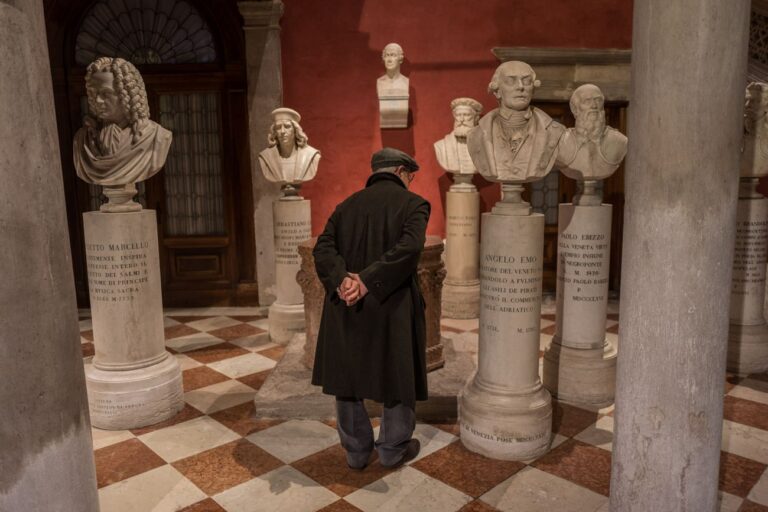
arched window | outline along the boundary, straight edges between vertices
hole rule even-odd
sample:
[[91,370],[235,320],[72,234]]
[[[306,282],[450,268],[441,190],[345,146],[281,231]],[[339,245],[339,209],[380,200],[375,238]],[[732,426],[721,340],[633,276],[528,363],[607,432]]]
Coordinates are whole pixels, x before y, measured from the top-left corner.
[[218,58],[211,29],[195,7],[183,0],[98,0],[85,15],[76,39],[75,60],[78,65],[85,66],[100,56],[121,57],[138,65],[155,64],[210,63]]

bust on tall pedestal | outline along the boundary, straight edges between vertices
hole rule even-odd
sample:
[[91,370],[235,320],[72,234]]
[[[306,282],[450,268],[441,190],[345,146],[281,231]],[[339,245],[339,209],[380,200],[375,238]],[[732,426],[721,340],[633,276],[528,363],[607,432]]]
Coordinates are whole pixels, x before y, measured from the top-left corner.
[[575,89],[569,104],[575,119],[575,127],[567,130],[560,143],[556,165],[566,176],[578,180],[578,192],[571,203],[560,204],[558,223],[557,305],[556,332],[544,355],[543,380],[545,387],[562,402],[567,402],[585,408],[599,408],[609,406],[614,400],[617,350],[605,337],[605,320],[607,311],[612,209],[611,204],[602,204],[601,181],[616,172],[627,151],[627,137],[605,124],[604,94],[596,85],[586,84]]
[[377,93],[379,101],[380,115],[380,128],[407,128],[408,122],[409,100],[409,79],[399,71],[404,58],[403,48],[397,43],[388,43],[382,52],[382,59],[385,65],[386,73],[377,79]]
[[89,114],[74,140],[74,161],[78,176],[89,183],[102,185],[109,200],[98,212],[88,212],[83,215],[95,355],[85,369],[92,424],[98,428],[122,430],[150,425],[170,418],[184,406],[180,366],[165,348],[157,224],[154,210],[145,210],[131,199],[136,192],[135,182],[150,178],[164,165],[171,142],[171,133],[150,119],[143,81],[137,69],[129,62],[119,58],[101,57],[89,65],[86,74]]
[[171,132],[149,119],[149,111],[143,79],[136,68],[127,60],[102,57],[90,64],[85,76],[89,112],[84,119],[84,126],[76,132],[73,147],[74,166],[79,177],[89,183],[103,186],[105,195],[110,199],[100,209],[105,212],[136,211],[141,210],[141,204],[131,201],[136,192],[135,183],[149,179],[161,169],[167,157],[172,138]]
[[273,122],[268,135],[268,148],[259,153],[259,162],[266,180],[281,184],[283,194],[273,205],[276,276],[276,299],[269,309],[269,329],[271,340],[285,344],[298,332],[303,332],[305,327],[303,294],[296,278],[301,262],[298,251],[298,245],[311,237],[311,202],[298,195],[301,185],[315,177],[321,155],[319,151],[308,144],[308,138],[300,125],[301,116],[294,110],[287,108],[277,108],[272,113]]
[[479,211],[479,194],[472,182],[472,177],[476,172],[467,147],[467,133],[477,125],[483,106],[472,98],[456,98],[450,103],[455,125],[453,131],[434,144],[435,153],[440,166],[454,176],[454,183],[446,194],[446,254],[447,276],[443,290],[443,316],[450,318],[477,318],[479,311],[479,281],[478,277],[480,212]]
[[556,158],[558,144],[565,128],[540,110],[530,105],[535,87],[539,85],[534,69],[524,62],[510,60],[497,67],[488,89],[499,101],[499,107],[486,114],[468,134],[469,151],[476,168],[486,179],[502,183],[503,196],[490,213],[483,214],[480,259],[480,329],[477,373],[467,384],[459,396],[459,416],[462,443],[469,449],[492,458],[510,460],[526,460],[538,457],[549,449],[552,424],[551,398],[539,379],[538,368],[543,262],[544,215],[531,212],[530,205],[522,200],[523,183],[542,179],[551,170]]
[[730,303],[730,318],[727,366],[729,371],[739,374],[764,373],[768,368],[768,326],[765,321],[764,310],[766,274],[766,253],[768,249],[768,199],[757,191],[758,180],[768,174],[768,84],[756,82],[747,85],[744,115],[744,129],[740,167],[740,184],[737,211],[737,223]]

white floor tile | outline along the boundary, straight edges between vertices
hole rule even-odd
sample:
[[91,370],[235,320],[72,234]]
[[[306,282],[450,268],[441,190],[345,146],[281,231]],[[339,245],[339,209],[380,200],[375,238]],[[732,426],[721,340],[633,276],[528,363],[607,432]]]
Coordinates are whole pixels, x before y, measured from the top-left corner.
[[234,487],[213,497],[216,502],[229,512],[314,512],[338,500],[339,496],[314,481],[291,466],[282,467]]
[[249,322],[248,323],[253,326],[264,330],[267,331],[269,330],[269,322],[267,318],[262,318],[264,319],[260,319]]
[[91,429],[92,433],[93,445],[94,450],[134,438],[135,437],[129,430],[122,430],[112,431],[99,429],[95,427]]
[[206,333],[200,332],[184,336],[166,340],[166,347],[171,348],[178,352],[187,352],[218,344],[223,343],[223,340]]
[[86,318],[88,319],[79,320],[79,329],[81,332],[84,331],[92,330],[92,321],[90,318]]
[[737,512],[743,502],[743,499],[734,495],[720,491],[718,494],[718,512]]
[[751,501],[763,505],[768,506],[768,470],[766,470],[752,489],[749,494],[747,498]]
[[724,420],[723,424],[722,445],[722,450],[766,464],[768,464],[768,431],[766,431],[745,425]]
[[[411,464],[443,448],[458,439],[458,437],[450,433],[427,424],[421,423],[417,423],[412,438],[418,439],[421,445],[419,455],[407,463]],[[377,439],[380,431],[380,425],[374,428],[374,438]]]
[[613,417],[607,416],[603,416],[597,420],[597,422],[576,435],[575,439],[592,445],[610,451],[612,450],[612,444],[614,421]]
[[279,459],[286,463],[290,463],[325,449],[339,442],[336,430],[318,421],[310,420],[291,420],[279,425],[249,435],[247,439]]
[[169,327],[181,324],[178,321],[166,316],[165,318],[164,316],[164,327]]
[[267,332],[265,332],[231,340],[229,341],[231,343],[251,351],[259,351],[264,350],[278,346],[278,344],[272,342]]
[[240,324],[241,322],[238,321],[226,316],[215,316],[217,317],[203,319],[190,322],[186,322],[188,326],[198,330],[206,332],[222,328]]
[[185,401],[197,409],[207,414],[215,412],[244,403],[254,398],[255,392],[253,388],[234,380],[230,380],[208,386],[185,393],[184,397]]
[[208,417],[200,417],[176,425],[142,435],[140,440],[164,459],[169,462],[175,461],[227,443],[241,437],[220,423]]
[[747,378],[741,381],[738,385],[731,389],[727,394],[734,397],[745,399],[765,404],[768,404],[768,382],[761,381]]
[[177,360],[180,366],[182,371],[198,367],[203,365],[203,364],[183,354],[175,354],[174,356]]
[[452,340],[454,350],[458,352],[464,352],[477,353],[478,349],[479,337],[477,333],[467,332],[460,333],[451,333],[451,342]]
[[274,368],[277,363],[272,359],[256,353],[251,353],[242,355],[207,364],[209,367],[233,379]]
[[550,512],[556,511],[581,512],[593,512],[605,503],[608,498],[571,482],[532,467],[526,467],[485,494],[480,498],[484,502],[503,511]]
[[472,499],[458,490],[443,483],[411,467],[407,466],[397,471],[389,474],[383,478],[345,497],[346,501],[366,512],[400,512],[407,511],[430,512],[454,512],[460,509]]
[[169,464],[127,479],[98,490],[101,512],[173,512],[207,498],[205,494]]

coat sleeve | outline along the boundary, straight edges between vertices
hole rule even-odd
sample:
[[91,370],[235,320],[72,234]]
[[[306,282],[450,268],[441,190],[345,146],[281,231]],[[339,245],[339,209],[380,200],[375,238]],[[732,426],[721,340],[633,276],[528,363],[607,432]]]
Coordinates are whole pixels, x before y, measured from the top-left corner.
[[318,238],[313,253],[317,275],[324,286],[328,294],[333,294],[346,276],[347,276],[346,263],[338,251],[336,241],[337,226],[339,214],[337,209],[329,219],[322,234]]
[[371,293],[381,302],[400,286],[416,272],[420,256],[425,243],[425,234],[430,212],[430,205],[426,200],[420,200],[407,217],[401,235],[395,246],[359,273],[360,278]]

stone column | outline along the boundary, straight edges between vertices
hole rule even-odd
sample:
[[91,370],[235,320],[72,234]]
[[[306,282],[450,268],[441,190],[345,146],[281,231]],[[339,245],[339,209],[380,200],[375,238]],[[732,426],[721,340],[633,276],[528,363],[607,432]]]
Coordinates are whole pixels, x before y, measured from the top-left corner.
[[181,370],[177,360],[168,353],[165,348],[159,253],[156,214],[152,209],[120,213],[88,212],[83,215],[84,231],[95,354],[93,360],[85,368],[89,402],[93,425],[101,429],[118,430],[136,428],[161,422],[172,417],[184,407]]
[[489,457],[506,460],[526,460],[535,458],[548,450],[551,436],[552,410],[550,394],[543,388],[538,372],[543,263],[544,215],[530,212],[530,205],[521,201],[522,185],[503,183],[502,188],[504,197],[490,212],[482,215],[482,230],[480,254],[480,328],[477,372],[460,393],[458,403],[462,443],[469,449]]
[[0,287],[0,409],[0,511],[98,512],[99,508],[77,316],[77,312],[58,143],[42,0],[23,0],[0,3],[0,157],[4,185],[0,189],[0,266],[3,270],[3,283]]
[[270,307],[268,312],[270,338],[276,343],[287,344],[295,333],[304,331],[305,326],[303,293],[296,277],[301,265],[298,247],[300,243],[311,238],[311,202],[297,195],[285,195],[274,203],[274,237],[276,277],[276,299]]
[[478,265],[479,255],[480,205],[479,194],[472,182],[472,174],[454,174],[454,183],[446,194],[446,253],[445,257],[447,273],[444,286],[442,299],[444,316],[457,319],[477,318],[479,313],[479,300],[480,286]]
[[558,400],[585,407],[598,409],[613,404],[614,398],[617,350],[606,340],[605,327],[608,299],[608,284],[610,265],[610,248],[612,205],[602,203],[602,195],[595,181],[580,182],[580,192],[574,199],[574,203],[559,204],[558,231],[557,300],[556,332],[544,355],[543,384]]
[[256,273],[260,306],[265,306],[274,302],[276,293],[275,286],[276,280],[273,220],[273,202],[280,197],[280,186],[265,179],[259,167],[258,154],[267,147],[266,135],[271,124],[271,112],[282,104],[280,28],[279,23],[284,8],[281,0],[266,1],[245,1],[237,3],[244,20],[249,123],[249,142],[253,191],[256,250]]
[[[428,236],[420,259],[417,273],[420,288],[426,302],[426,331],[427,341],[426,345],[427,371],[433,371],[444,366],[443,343],[440,330],[441,304],[440,299],[445,270],[442,261],[443,243],[438,236]],[[302,363],[309,368],[313,367],[317,341],[325,294],[325,290],[316,273],[312,252],[316,242],[316,237],[299,244],[298,251],[302,259],[301,267],[296,279],[300,284],[304,295],[306,326],[306,341]]]
[[634,2],[632,73],[632,104],[627,131],[631,139],[626,166],[624,227],[620,314],[621,349],[617,367],[616,403],[610,503],[611,512],[640,512],[668,510],[712,512],[716,510],[728,324],[728,303],[734,242],[743,87],[746,70],[750,1],[687,0],[671,3],[665,0]]

